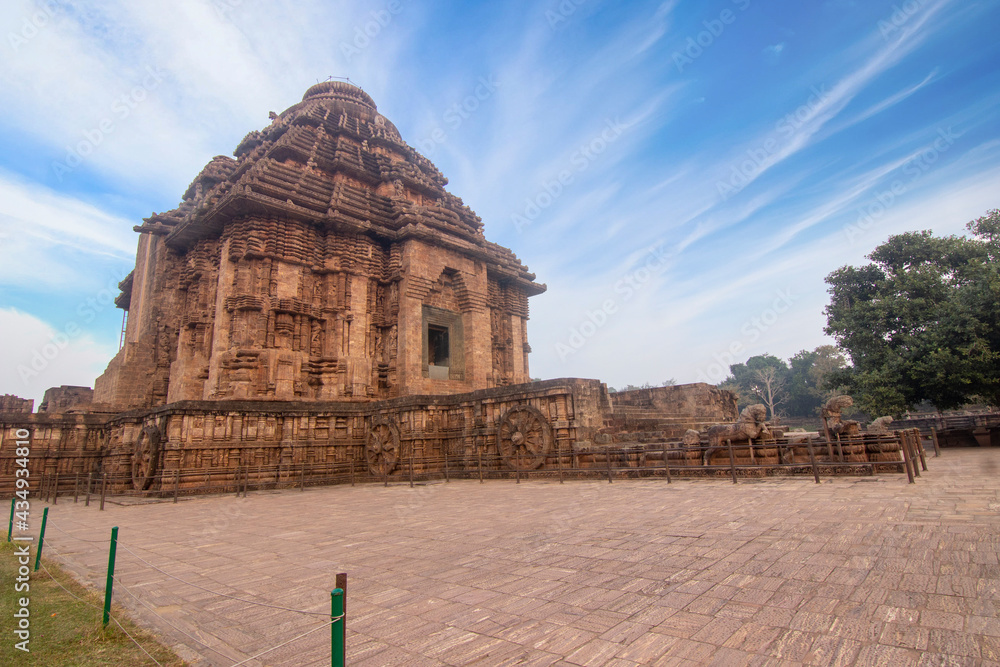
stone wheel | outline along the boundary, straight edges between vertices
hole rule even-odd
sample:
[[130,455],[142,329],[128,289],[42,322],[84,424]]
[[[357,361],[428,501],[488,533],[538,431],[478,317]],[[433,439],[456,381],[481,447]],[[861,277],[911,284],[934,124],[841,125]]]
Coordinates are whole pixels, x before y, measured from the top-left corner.
[[157,473],[159,465],[161,434],[158,426],[145,426],[135,446],[132,462],[132,477],[133,485],[136,490],[143,491],[149,489]]
[[375,418],[369,428],[366,437],[366,458],[369,470],[374,475],[387,475],[392,473],[400,459],[400,439],[397,427],[386,418]]
[[539,410],[527,405],[518,405],[507,411],[500,420],[497,433],[497,445],[504,462],[509,468],[517,470],[533,470],[541,466],[551,447],[551,429],[545,417]]

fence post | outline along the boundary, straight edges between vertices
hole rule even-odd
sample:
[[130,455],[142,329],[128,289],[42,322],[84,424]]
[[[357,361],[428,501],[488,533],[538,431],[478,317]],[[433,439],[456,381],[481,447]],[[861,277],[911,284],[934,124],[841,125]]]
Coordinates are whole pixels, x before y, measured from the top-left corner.
[[42,552],[47,521],[47,518],[49,507],[44,507],[43,515],[35,561],[34,570],[38,572]]
[[608,479],[609,483],[613,483],[611,462],[610,449],[605,450],[606,455],[606,459]]
[[556,443],[557,464],[558,468],[559,480],[560,484],[564,484],[563,464],[560,441],[557,438]]
[[444,460],[444,471],[445,481],[449,483],[449,463],[448,458],[447,445],[445,445]]
[[932,441],[935,452],[935,457],[940,457],[940,448],[937,433],[936,427],[932,426],[931,429]]
[[74,493],[74,503],[78,503],[79,487],[79,478],[80,476],[78,471],[75,476]]
[[59,474],[57,470],[54,477],[53,492],[53,505],[57,504],[58,500],[59,482]]
[[667,446],[665,443],[663,446],[663,457],[666,476],[668,484],[672,482],[671,477],[671,473],[668,461],[668,451]]
[[88,472],[87,485],[85,499],[85,506],[89,507],[92,484],[93,478],[93,471]]
[[15,505],[16,497],[11,499],[11,506],[9,524],[7,542],[12,542],[12,536],[13,522],[15,511]]
[[105,507],[106,487],[107,483],[106,474],[102,473],[100,504],[100,511],[104,511]]
[[915,475],[915,477],[920,477],[921,475],[919,464],[918,447],[915,435],[911,432],[909,435],[910,449],[911,460]]
[[179,468],[175,471],[174,482],[174,487],[173,502],[175,505],[178,501],[179,483],[180,472]]
[[[815,483],[819,484],[820,480],[818,472],[818,468],[815,456],[815,454],[811,438],[807,438],[806,441],[811,465],[814,477]],[[793,455],[794,458],[794,452]]]
[[109,557],[105,593],[103,613],[103,626],[107,627],[110,617],[110,611],[112,595],[118,532],[118,526],[112,528],[109,552]]
[[927,472],[928,468],[926,462],[925,453],[920,432],[916,429],[914,429],[914,440],[916,448],[917,448],[922,470]]
[[483,479],[482,456],[482,447],[477,445],[478,468],[479,476],[480,483],[482,484],[484,480]]
[[900,431],[899,434],[900,444],[900,448],[902,452],[904,464],[908,477],[909,483],[914,483],[914,476],[911,465],[910,455],[908,449],[908,439],[905,431]]
[[336,587],[331,593],[331,658],[333,667],[344,667],[346,656],[345,631],[346,622],[345,613],[345,590]]
[[735,465],[735,459],[731,439],[727,439],[727,447],[728,447],[731,469],[732,480],[734,484],[737,484],[737,477]]

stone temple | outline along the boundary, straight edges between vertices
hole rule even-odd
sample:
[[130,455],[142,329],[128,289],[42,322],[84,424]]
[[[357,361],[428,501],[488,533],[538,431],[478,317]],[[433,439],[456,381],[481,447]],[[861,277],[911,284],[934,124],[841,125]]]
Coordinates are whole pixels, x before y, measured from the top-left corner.
[[176,209],[148,217],[140,227],[135,269],[121,283],[117,304],[127,315],[122,347],[92,388],[52,388],[38,414],[14,396],[0,401],[0,488],[13,478],[15,432],[30,431],[37,475],[59,476],[65,486],[81,474],[104,473],[119,485],[152,491],[164,485],[223,487],[241,469],[280,482],[295,471],[302,483],[325,466],[348,464],[373,474],[399,474],[396,463],[406,456],[431,469],[433,458],[446,455],[480,461],[484,455],[504,470],[553,468],[568,457],[626,439],[622,434],[647,431],[678,439],[686,429],[736,418],[733,394],[701,384],[611,395],[600,381],[576,379],[529,381],[528,299],[546,290],[511,251],[485,239],[481,218],[445,189],[447,181],[431,162],[405,143],[368,94],[347,82],[331,81],[311,86],[300,103],[275,116],[265,129],[247,134],[231,157],[214,157],[194,180]]
[[545,290],[509,250],[485,240],[481,218],[445,189],[447,182],[433,164],[408,146],[366,93],[346,82],[319,83],[262,131],[253,131],[236,147],[235,158],[215,157],[194,180],[177,209],[149,217],[142,226],[135,270],[124,280],[118,304],[129,313],[122,349],[95,385],[95,401],[130,408],[143,408],[186,400],[369,400],[417,394],[448,394],[528,382],[527,299]]

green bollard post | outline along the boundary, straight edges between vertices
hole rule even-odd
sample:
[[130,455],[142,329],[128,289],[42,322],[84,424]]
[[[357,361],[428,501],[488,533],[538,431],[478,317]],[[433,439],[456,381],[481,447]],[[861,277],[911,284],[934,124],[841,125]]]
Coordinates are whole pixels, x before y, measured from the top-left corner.
[[346,620],[344,616],[344,599],[345,595],[344,590],[340,588],[336,588],[331,593],[331,617],[333,621],[331,625],[332,639],[331,637],[332,645],[331,658],[333,667],[344,667],[346,654],[345,633]]
[[42,521],[39,538],[38,546],[36,554],[36,558],[34,567],[34,571],[39,571],[40,563],[47,520],[47,516],[49,508],[45,506],[43,513]]
[[113,581],[114,573],[118,531],[118,526],[112,528],[109,555],[103,614],[103,626],[105,627],[109,624],[111,603],[113,588]]
[[10,542],[12,541],[12,537],[13,521],[15,510],[15,504],[16,498],[12,498],[11,502],[11,506],[9,524],[8,534],[7,541]]

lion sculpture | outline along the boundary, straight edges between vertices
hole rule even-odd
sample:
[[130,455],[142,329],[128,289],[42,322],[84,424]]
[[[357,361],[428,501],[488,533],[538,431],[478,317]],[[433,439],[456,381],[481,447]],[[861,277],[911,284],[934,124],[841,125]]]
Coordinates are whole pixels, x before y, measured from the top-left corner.
[[723,447],[723,443],[727,440],[734,442],[747,442],[752,445],[753,439],[769,434],[766,424],[767,408],[762,404],[755,404],[744,409],[735,423],[710,427],[707,432],[708,438],[708,447],[703,458],[703,463],[707,466],[713,455]]

